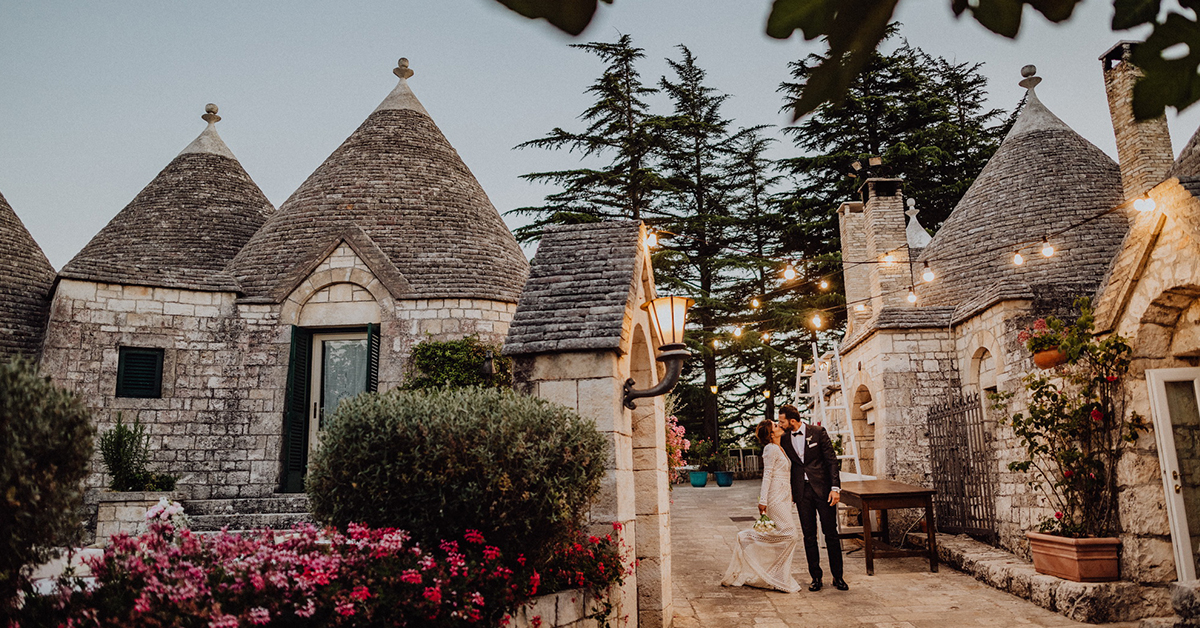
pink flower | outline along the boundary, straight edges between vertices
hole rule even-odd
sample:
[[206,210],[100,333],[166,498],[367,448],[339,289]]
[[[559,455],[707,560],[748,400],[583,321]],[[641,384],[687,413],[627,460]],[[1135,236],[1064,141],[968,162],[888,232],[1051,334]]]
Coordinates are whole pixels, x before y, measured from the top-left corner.
[[422,576],[418,571],[410,569],[405,571],[400,577],[401,581],[410,584],[420,584],[422,581]]
[[1060,511],[1056,511],[1054,515],[1055,519],[1060,520],[1063,518],[1063,513]]
[[477,530],[467,530],[464,537],[467,541],[476,544],[480,544],[484,543],[484,536]]
[[312,616],[316,611],[313,598],[309,598],[304,606],[296,609],[295,613],[297,616],[306,618]]
[[1118,376],[1114,375],[1109,375],[1105,377],[1106,381],[1110,382],[1114,382],[1118,380]]
[[222,614],[217,616],[207,624],[209,628],[238,628],[238,620],[236,616]]
[[500,555],[500,550],[493,546],[487,546],[483,551],[483,555],[485,559],[489,560],[493,560],[497,559]]
[[1027,330],[1022,330],[1018,335],[1018,340],[1023,343],[1027,342],[1033,335]]
[[254,607],[248,613],[248,618],[251,623],[257,625],[268,624],[271,620],[270,613],[268,609],[260,607]]
[[623,525],[622,523],[618,521],[614,521],[612,524],[613,530],[618,531],[622,530],[623,529]]
[[1048,330],[1048,326],[1046,320],[1043,318],[1039,318],[1034,322],[1033,329],[1036,331],[1044,331]]
[[352,602],[348,601],[342,601],[335,606],[335,611],[342,616],[351,616],[355,614],[356,610]]
[[359,586],[354,588],[350,595],[353,600],[364,601],[370,597],[371,597],[369,590],[366,586]]
[[144,613],[150,611],[150,601],[144,592],[143,594],[139,596],[135,603],[134,611],[138,613]]
[[1070,469],[1063,470],[1063,474],[1064,478],[1068,478],[1072,477],[1073,473]]
[[476,605],[480,606],[484,606],[484,598],[480,592],[474,592],[471,596],[471,602]]
[[440,604],[442,597],[440,587],[437,586],[433,587],[427,587],[423,594],[425,598],[434,604]]

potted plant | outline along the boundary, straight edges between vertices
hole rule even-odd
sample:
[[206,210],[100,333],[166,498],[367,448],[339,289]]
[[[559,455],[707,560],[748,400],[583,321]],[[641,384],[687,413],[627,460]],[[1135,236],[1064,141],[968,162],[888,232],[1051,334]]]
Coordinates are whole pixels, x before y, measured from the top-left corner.
[[[693,487],[701,487],[706,486],[709,472],[715,475],[719,486],[730,486],[732,482],[732,472],[723,471],[722,467],[727,457],[727,447],[723,445],[715,445],[712,440],[700,439],[691,444],[688,457],[689,462],[700,470],[690,471],[690,480]],[[725,475],[725,483],[722,483],[722,475]]]
[[1033,354],[1035,365],[1042,369],[1049,369],[1061,365],[1067,361],[1066,353],[1061,350],[1060,346],[1067,332],[1064,324],[1059,318],[1038,318],[1031,328],[1021,331],[1018,337],[1020,341],[1024,343]]
[[[1119,520],[1117,498],[1117,463],[1127,444],[1148,428],[1146,421],[1136,413],[1126,413],[1126,394],[1121,381],[1129,369],[1132,351],[1127,341],[1116,333],[1100,340],[1092,336],[1093,318],[1088,299],[1076,300],[1081,316],[1070,326],[1055,318],[1045,320],[1046,329],[1058,330],[1059,350],[1065,354],[1066,366],[1050,376],[1031,372],[1023,381],[1029,399],[1026,412],[1014,414],[1008,421],[1026,452],[1026,459],[1009,463],[1009,470],[1034,473],[1030,485],[1040,489],[1055,511],[1043,519],[1037,532],[1027,532],[1035,567],[1039,572],[1081,582],[1109,581],[1118,579]],[[1032,351],[1035,347],[1032,336],[1027,342]]]
[[110,478],[109,491],[98,494],[96,540],[104,540],[119,532],[138,533],[144,525],[141,515],[160,501],[173,499],[176,480],[173,476],[151,472],[147,467],[149,456],[149,437],[137,418],[132,425],[125,425],[119,412],[116,425],[100,436],[99,447],[105,469]]

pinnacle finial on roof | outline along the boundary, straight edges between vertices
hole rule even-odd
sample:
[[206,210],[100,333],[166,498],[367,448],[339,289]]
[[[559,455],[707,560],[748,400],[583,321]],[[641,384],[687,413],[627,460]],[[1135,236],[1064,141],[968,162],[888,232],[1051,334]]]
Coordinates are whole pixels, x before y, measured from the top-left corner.
[[202,119],[210,124],[213,124],[221,120],[221,116],[217,115],[218,109],[218,105],[211,103],[205,105],[205,113],[202,117]]
[[905,213],[910,217],[906,230],[906,237],[909,247],[913,249],[918,249],[926,247],[933,239],[919,222],[917,216],[920,210],[915,207],[916,201],[912,198],[908,198],[906,202],[908,209]]
[[398,77],[402,79],[406,79],[411,77],[414,75],[414,71],[409,68],[409,62],[407,58],[400,58],[398,62],[398,68],[393,69],[393,73]]
[[1030,64],[1022,67],[1021,74],[1024,78],[1019,84],[1021,86],[1031,90],[1039,84],[1042,80],[1041,78],[1036,76],[1037,71],[1036,66]]

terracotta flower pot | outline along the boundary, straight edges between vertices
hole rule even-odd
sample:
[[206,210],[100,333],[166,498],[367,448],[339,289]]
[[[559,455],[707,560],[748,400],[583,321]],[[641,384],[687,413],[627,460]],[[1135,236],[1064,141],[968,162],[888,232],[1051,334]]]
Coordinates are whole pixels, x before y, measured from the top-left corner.
[[1048,369],[1053,368],[1066,362],[1066,355],[1057,347],[1052,349],[1036,352],[1034,355],[1034,362],[1037,367],[1043,369]]
[[1025,532],[1029,542],[1035,568],[1037,572],[1079,582],[1104,582],[1119,580],[1119,554],[1120,539],[1115,537],[1099,538],[1081,538],[1077,539],[1033,532]]

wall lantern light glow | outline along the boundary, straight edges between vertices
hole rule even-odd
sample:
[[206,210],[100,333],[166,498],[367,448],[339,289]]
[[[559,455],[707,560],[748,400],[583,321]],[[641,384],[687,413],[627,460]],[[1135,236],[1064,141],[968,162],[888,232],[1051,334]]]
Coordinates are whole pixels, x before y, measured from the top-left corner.
[[635,381],[631,378],[626,380],[623,388],[625,408],[636,409],[635,399],[663,395],[671,391],[678,382],[682,371],[682,364],[691,355],[683,343],[687,311],[694,303],[693,299],[676,296],[667,296],[657,298],[641,306],[647,313],[650,319],[650,324],[661,343],[657,360],[666,364],[666,373],[658,384],[648,389],[634,390]]

